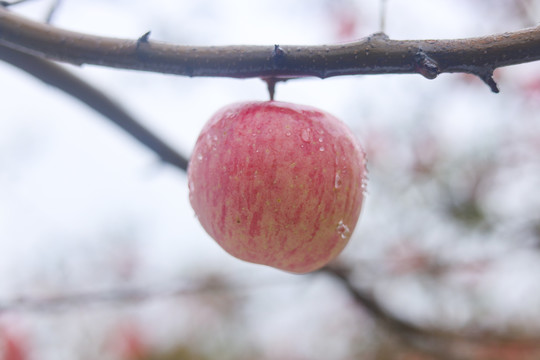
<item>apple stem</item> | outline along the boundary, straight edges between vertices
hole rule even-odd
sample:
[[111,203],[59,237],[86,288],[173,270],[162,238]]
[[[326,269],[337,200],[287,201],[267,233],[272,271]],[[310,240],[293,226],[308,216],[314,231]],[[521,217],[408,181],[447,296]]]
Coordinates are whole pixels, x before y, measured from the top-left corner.
[[271,77],[273,78],[263,78],[263,82],[264,80],[266,82],[269,95],[270,101],[273,101],[274,100],[275,90],[275,86],[278,81],[278,79]]

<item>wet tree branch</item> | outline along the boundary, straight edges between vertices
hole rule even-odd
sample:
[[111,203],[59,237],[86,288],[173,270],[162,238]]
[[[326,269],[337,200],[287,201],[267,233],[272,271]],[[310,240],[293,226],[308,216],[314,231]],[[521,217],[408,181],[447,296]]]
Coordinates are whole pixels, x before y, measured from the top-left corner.
[[13,65],[23,70],[44,82],[57,88],[76,98],[104,116],[153,152],[163,161],[181,170],[187,170],[188,159],[183,156],[162,140],[121,106],[101,91],[76,76],[62,67],[48,60],[38,57],[4,46],[0,44],[0,59]]
[[[450,360],[472,360],[477,359],[479,353],[488,349],[509,346],[524,348],[531,353],[540,354],[540,343],[537,336],[521,336],[513,337],[509,335],[493,334],[488,332],[462,333],[445,330],[423,327],[403,319],[386,309],[367,291],[359,288],[353,284],[351,277],[351,269],[341,265],[324,266],[319,272],[331,276],[340,282],[357,304],[365,310],[384,328],[399,341],[401,345],[414,351],[423,353],[435,359]],[[498,357],[491,357],[497,360]]]
[[289,46],[283,45],[261,46],[216,46],[198,47],[175,45],[151,40],[148,33],[134,40],[94,36],[65,30],[24,18],[0,6],[0,44],[51,59],[80,65],[89,64],[119,68],[181,75],[244,78],[257,77],[270,78],[311,76],[325,78],[333,76],[362,74],[417,73],[431,79],[442,73],[461,72],[475,74],[488,84],[494,93],[498,91],[491,74],[499,67],[540,60],[540,26],[509,33],[476,38],[447,40],[393,40],[381,33],[346,44],[313,46]]
[[[283,281],[262,283],[232,282],[218,274],[208,273],[192,278],[181,284],[177,282],[166,284],[148,284],[144,286],[119,286],[108,289],[64,292],[59,294],[44,296],[31,295],[18,297],[10,300],[0,300],[0,316],[6,313],[23,312],[45,312],[78,309],[82,306],[139,304],[145,302],[187,297],[198,297],[206,295],[221,297],[230,295],[243,297],[254,289],[284,285]],[[296,286],[304,280],[295,280],[286,285]]]
[[454,360],[461,359],[451,352],[448,351],[452,344],[447,339],[443,339],[439,336],[434,336],[434,334],[414,324],[401,319],[384,308],[367,292],[359,289],[352,284],[350,273],[350,269],[340,266],[326,266],[320,272],[330,275],[341,283],[357,304],[361,306],[366,311],[384,328],[391,334],[395,336],[404,346],[440,359],[447,360]]

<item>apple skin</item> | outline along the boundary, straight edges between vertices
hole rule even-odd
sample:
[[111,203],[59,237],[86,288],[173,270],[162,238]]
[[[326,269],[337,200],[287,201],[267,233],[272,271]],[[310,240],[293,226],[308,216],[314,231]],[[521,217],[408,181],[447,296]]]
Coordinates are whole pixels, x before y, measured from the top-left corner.
[[337,256],[345,247],[358,221],[364,197],[366,180],[366,156],[348,128],[334,116],[312,107],[276,101],[248,102],[229,105],[217,112],[203,128],[195,146],[188,170],[189,195],[191,204],[202,226],[215,241],[230,254],[245,261],[267,265],[293,273],[306,273],[319,269]]

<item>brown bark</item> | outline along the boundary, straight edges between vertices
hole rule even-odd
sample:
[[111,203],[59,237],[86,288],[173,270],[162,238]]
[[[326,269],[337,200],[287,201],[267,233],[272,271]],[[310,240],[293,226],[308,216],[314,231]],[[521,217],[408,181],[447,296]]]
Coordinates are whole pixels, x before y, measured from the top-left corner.
[[69,31],[29,20],[0,7],[0,44],[50,59],[82,65],[89,64],[128,69],[166,73],[188,76],[203,76],[245,78],[253,77],[272,78],[284,78],[310,76],[322,78],[345,75],[402,73],[418,73],[431,79],[444,72],[462,72],[474,74],[482,78],[494,92],[498,91],[492,76],[493,70],[499,67],[540,60],[540,26],[509,33],[466,39],[444,40],[394,40],[381,33],[349,43],[337,45],[304,46],[284,45],[254,46],[213,46],[199,47],[175,45],[151,40],[149,32],[134,40],[101,37]]

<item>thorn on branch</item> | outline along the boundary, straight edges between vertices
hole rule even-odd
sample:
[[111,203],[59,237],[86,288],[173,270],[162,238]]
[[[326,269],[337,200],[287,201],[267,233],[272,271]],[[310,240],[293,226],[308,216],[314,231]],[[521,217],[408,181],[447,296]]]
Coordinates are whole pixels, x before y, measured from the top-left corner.
[[137,39],[137,50],[141,44],[144,43],[148,43],[149,41],[149,39],[151,32],[152,31],[148,31],[145,33]]
[[476,73],[477,76],[485,82],[490,88],[493,93],[499,93],[499,89],[497,85],[497,84],[493,78],[493,72],[494,71],[490,70],[488,71],[484,71]]
[[414,56],[414,66],[416,71],[423,76],[428,79],[435,79],[438,75],[440,73],[440,69],[438,63],[432,58],[427,55],[424,51],[420,49]]

